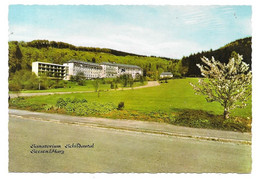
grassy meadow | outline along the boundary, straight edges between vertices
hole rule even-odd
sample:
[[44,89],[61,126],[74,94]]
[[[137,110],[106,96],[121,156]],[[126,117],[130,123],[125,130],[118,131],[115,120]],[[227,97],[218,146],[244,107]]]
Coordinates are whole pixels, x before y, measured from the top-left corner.
[[[206,101],[204,96],[199,95],[195,95],[193,90],[189,83],[190,82],[195,83],[199,80],[196,78],[188,78],[184,79],[179,79],[169,80],[168,83],[163,83],[159,86],[140,89],[127,90],[105,91],[101,92],[99,96],[96,92],[90,93],[80,93],[56,95],[38,96],[24,98],[23,103],[23,107],[19,107],[15,102],[10,101],[10,107],[28,109],[30,110],[29,105],[40,106],[49,106],[47,111],[46,107],[38,111],[65,113],[73,115],[78,115],[74,112],[67,113],[65,109],[57,109],[56,103],[59,98],[67,99],[69,98],[72,100],[76,98],[80,100],[84,99],[89,102],[100,104],[112,103],[116,107],[120,102],[124,102],[124,108],[121,110],[114,109],[106,113],[91,115],[89,116],[98,116],[102,117],[130,119],[154,121],[171,123],[178,125],[183,125],[195,127],[216,128],[223,128],[217,123],[212,124],[212,120],[222,118],[223,108],[219,103],[215,102],[209,103]],[[240,129],[239,123],[243,123],[244,127],[248,127],[251,128],[251,101],[249,101],[248,106],[242,109],[236,109],[231,112],[231,116],[236,119],[232,122],[232,126],[239,129],[236,130],[244,130]],[[24,105],[28,102],[28,106]]]
[[[41,90],[21,90],[20,93],[39,93],[56,92],[72,92],[89,91],[93,91],[95,90],[93,85],[93,81],[91,80],[85,80],[85,84],[82,86],[78,85],[77,83],[68,81],[66,87],[62,88],[57,88]],[[104,91],[110,90],[111,88],[111,86],[106,80],[105,83],[100,83],[99,90]],[[145,83],[143,84],[140,82],[134,82],[133,87],[141,86],[147,84],[147,82],[143,82]],[[118,88],[122,88],[122,84],[118,83]],[[15,92],[9,91],[11,92],[9,93],[17,93]]]

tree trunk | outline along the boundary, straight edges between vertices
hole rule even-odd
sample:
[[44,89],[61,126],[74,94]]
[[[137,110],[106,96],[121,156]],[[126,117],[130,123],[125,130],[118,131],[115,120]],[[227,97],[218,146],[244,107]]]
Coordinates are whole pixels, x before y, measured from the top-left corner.
[[224,109],[224,120],[228,119],[229,117],[229,116],[230,113],[228,109]]

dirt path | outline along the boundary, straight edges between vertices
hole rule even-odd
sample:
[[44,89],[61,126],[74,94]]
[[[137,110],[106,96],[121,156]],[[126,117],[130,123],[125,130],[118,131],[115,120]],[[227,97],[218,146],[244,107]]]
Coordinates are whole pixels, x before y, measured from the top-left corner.
[[[90,93],[95,91],[72,91],[70,92],[52,92],[36,93],[22,93],[16,94],[18,93],[9,94],[10,98],[15,98],[19,96],[20,97],[35,96],[46,95],[63,94],[80,93]],[[123,88],[123,90],[139,89],[142,88],[152,87],[160,85],[161,84],[157,81],[148,81],[148,84],[144,85],[145,86],[141,86],[130,88]]]

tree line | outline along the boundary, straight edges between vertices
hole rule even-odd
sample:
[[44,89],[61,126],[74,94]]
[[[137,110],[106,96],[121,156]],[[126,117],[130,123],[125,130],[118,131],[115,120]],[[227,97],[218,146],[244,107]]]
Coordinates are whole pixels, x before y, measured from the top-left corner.
[[195,65],[198,64],[204,64],[201,60],[202,57],[210,58],[213,56],[222,63],[228,64],[230,56],[234,50],[236,52],[239,54],[243,55],[244,62],[245,62],[249,65],[249,69],[251,69],[251,62],[252,46],[251,48],[252,42],[252,38],[250,37],[246,37],[248,38],[239,39],[224,46],[218,49],[213,51],[213,50],[199,52],[195,54],[191,54],[190,56],[184,57],[182,59],[182,66],[187,67],[184,71],[184,76],[192,77],[194,76],[199,77],[201,76],[200,69]]
[[[42,48],[50,48],[48,47],[57,48],[67,48],[71,50],[84,51],[94,52],[98,52],[109,53],[118,56],[132,56],[147,57],[146,55],[142,55],[131,53],[120,51],[112,49],[106,48],[90,47],[76,46],[68,43],[62,42],[51,41],[45,40],[33,40],[33,41],[25,43],[24,41],[23,45],[30,47],[34,47],[39,49]],[[160,57],[165,59],[169,59],[171,58],[164,57]]]
[[197,68],[196,64],[202,64],[201,58],[204,56],[208,58],[214,57],[223,63],[227,63],[232,52],[235,51],[243,56],[244,61],[251,66],[251,55],[252,51],[251,44],[251,36],[246,38],[237,40],[226,45],[216,50],[203,51],[198,53],[185,56],[180,60],[161,57],[136,55],[129,53],[117,51],[115,50],[102,48],[82,47],[77,47],[68,43],[43,40],[35,40],[30,42],[16,41],[9,41],[9,77],[12,78],[16,71],[23,70],[31,71],[32,62],[39,61],[60,64],[65,63],[72,59],[95,63],[108,62],[136,65],[140,66],[143,70],[143,74],[147,80],[159,80],[161,72],[172,72],[175,78],[184,76],[189,77],[199,77],[201,76],[199,68]]
[[179,77],[181,76],[181,64],[180,60],[170,59],[166,59],[159,57],[133,56],[132,55],[122,56],[115,55],[111,53],[98,52],[98,48],[92,48],[97,50],[95,51],[91,51],[73,50],[73,47],[69,48],[64,48],[70,46],[70,44],[62,43],[58,42],[40,41],[25,42],[9,41],[9,74],[11,78],[16,71],[23,70],[21,69],[31,71],[32,67],[31,66],[33,61],[39,61],[52,63],[61,64],[65,63],[72,59],[95,63],[108,62],[112,62],[124,64],[136,65],[140,66],[143,70],[144,76],[146,76],[148,80],[155,80],[159,79],[159,74],[165,71],[170,71],[175,75]]

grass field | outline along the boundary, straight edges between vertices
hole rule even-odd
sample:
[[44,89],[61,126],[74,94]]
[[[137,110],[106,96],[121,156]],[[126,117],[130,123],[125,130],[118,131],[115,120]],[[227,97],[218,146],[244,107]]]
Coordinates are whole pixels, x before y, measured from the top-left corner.
[[[84,86],[77,85],[74,83],[70,83],[68,86],[70,87],[62,88],[51,89],[41,90],[23,90],[19,92],[23,93],[38,93],[55,92],[70,92],[87,91],[93,91],[95,90],[93,85],[93,81],[87,79]],[[110,90],[110,84],[108,83],[102,84],[104,83],[100,83],[99,91],[100,90],[104,90],[102,91]],[[143,84],[139,82],[134,82],[133,87],[141,86],[147,84],[147,82],[146,82]],[[122,84],[118,84],[118,88],[122,88]],[[14,92],[9,92],[12,93]]]
[[[214,115],[222,115],[223,111],[223,107],[219,103],[215,102],[209,103],[206,101],[204,96],[195,95],[193,90],[189,83],[190,82],[196,83],[199,80],[195,78],[188,78],[184,79],[179,79],[169,80],[169,83],[163,83],[159,86],[148,88],[130,90],[126,90],[106,91],[100,93],[100,98],[95,92],[91,93],[85,93],[67,94],[57,95],[37,96],[24,99],[31,104],[35,104],[40,105],[44,104],[51,105],[55,106],[58,99],[61,98],[72,98],[85,99],[89,102],[105,103],[112,102],[115,106],[120,102],[124,102],[125,107],[123,111],[115,111],[111,113],[106,115],[102,115],[102,117],[123,118],[130,118],[139,119],[143,118],[147,115],[160,119],[166,116],[174,116],[176,112],[182,111],[185,117],[186,110],[188,112],[192,111],[192,113],[187,114],[187,118],[192,117],[197,114],[202,112],[204,116],[204,112]],[[251,118],[251,101],[249,101],[248,106],[242,109],[236,109],[233,111],[231,111],[231,116],[236,116],[244,118]],[[141,113],[144,116],[140,116]]]

